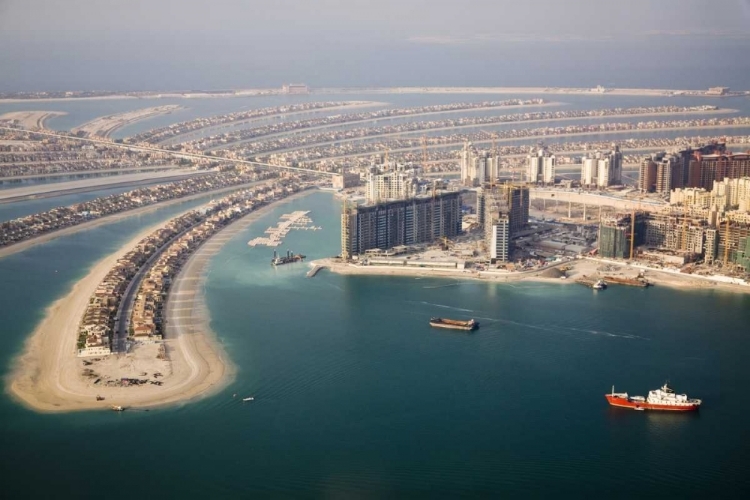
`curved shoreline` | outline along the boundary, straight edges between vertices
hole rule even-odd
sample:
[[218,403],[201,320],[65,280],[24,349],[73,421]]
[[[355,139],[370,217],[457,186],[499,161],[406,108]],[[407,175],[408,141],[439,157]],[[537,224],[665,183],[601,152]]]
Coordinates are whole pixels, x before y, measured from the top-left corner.
[[[302,128],[267,134],[233,141],[222,144],[220,148],[216,147],[208,147],[204,150],[217,151],[233,148],[237,145],[269,139],[275,139],[301,135],[311,132],[334,128],[347,127],[351,125],[356,125],[396,120],[409,120],[410,118],[423,116],[490,111],[527,108],[556,107],[568,105],[568,103],[554,101],[540,104],[526,104],[499,106],[492,106],[441,111],[433,111],[410,114],[361,119]],[[438,130],[445,130],[460,127],[444,127],[439,129],[423,129],[404,132],[413,134]],[[364,136],[353,140],[361,140],[376,137],[391,135],[400,135],[398,132],[369,136]],[[462,127],[479,127],[484,125],[468,125]],[[502,122],[502,124],[518,123],[516,122]],[[727,112],[733,112],[739,110],[730,110]],[[498,124],[488,124],[493,126]],[[287,150],[278,150],[282,152]]]
[[[305,144],[299,147],[287,148],[265,151],[261,151],[258,155],[273,154],[280,154],[321,147],[329,146],[333,144],[344,144],[352,142],[367,142],[373,139],[404,136],[465,129],[487,129],[495,127],[508,127],[519,124],[571,121],[596,120],[614,118],[631,118],[677,116],[708,114],[727,114],[740,112],[739,110],[728,108],[722,108],[711,111],[688,111],[668,113],[620,114],[601,116],[584,116],[564,118],[549,118],[478,124],[469,124],[393,132],[344,138],[339,140],[329,140],[322,142]],[[213,151],[218,151],[226,149],[243,142],[252,142],[253,138],[233,143],[228,143],[219,148],[208,148]],[[498,138],[495,142],[511,142],[516,138]],[[260,139],[264,139],[270,136],[264,136]],[[481,141],[472,141],[476,144]],[[522,126],[521,130],[527,128]]]
[[[151,407],[188,402],[216,393],[232,381],[236,371],[218,339],[210,329],[208,312],[202,291],[210,259],[224,244],[254,221],[279,205],[311,192],[303,191],[257,210],[227,226],[208,239],[188,260],[176,278],[168,299],[167,322],[180,322],[174,312],[187,308],[190,312],[190,330],[178,326],[174,329],[175,339],[168,333],[166,342],[171,371],[164,379],[164,386],[149,385],[137,387],[96,387],[84,380],[81,374],[81,359],[75,356],[76,339],[75,330],[92,293],[116,261],[144,237],[163,224],[158,224],[144,230],[117,251],[96,263],[86,276],[73,285],[71,290],[47,309],[45,317],[26,341],[23,351],[15,359],[6,380],[6,392],[25,406],[38,412],[65,412],[108,408],[112,403],[124,406]],[[174,299],[181,294],[191,295],[185,301]],[[98,402],[95,397],[101,394],[107,398]],[[192,293],[185,285],[191,285],[194,289]]]
[[177,105],[164,105],[134,110],[97,117],[91,120],[72,128],[71,133],[83,132],[87,136],[95,136],[107,138],[124,127],[149,119],[168,114],[187,108]]
[[130,210],[112,214],[73,226],[66,227],[49,232],[36,237],[6,246],[0,247],[0,259],[25,250],[31,247],[48,242],[62,236],[70,235],[77,232],[94,228],[106,223],[115,222],[133,216],[141,215],[150,211],[172,205],[181,202],[191,201],[202,196],[219,194],[231,191],[244,189],[265,181],[261,180],[229,187],[225,187],[215,190],[197,193],[185,197],[175,198]]
[[[706,277],[699,277],[652,268],[639,264],[630,264],[625,261],[617,261],[606,259],[599,259],[587,257],[553,264],[542,269],[520,272],[452,270],[453,269],[389,266],[382,265],[374,266],[361,266],[325,259],[319,259],[310,263],[311,266],[318,265],[336,274],[345,275],[374,276],[393,276],[449,279],[463,281],[480,281],[492,283],[507,284],[524,281],[550,283],[567,285],[575,283],[575,278],[599,274],[596,268],[606,264],[617,266],[616,273],[629,271],[632,275],[634,270],[642,270],[647,273],[648,280],[654,285],[686,290],[703,290],[707,289],[746,294],[750,294],[750,286],[734,284]],[[546,272],[553,268],[564,265],[572,266],[567,279],[545,276]],[[604,278],[603,274],[599,277]]]
[[[573,137],[608,135],[653,133],[720,129],[727,128],[750,128],[750,124],[730,124],[726,125],[714,125],[683,127],[674,127],[639,129],[597,131],[593,132],[579,132],[559,134],[535,135],[492,139],[472,140],[473,145],[479,144],[504,143],[518,141],[534,141]],[[299,160],[301,164],[313,162],[327,161],[375,155],[383,150],[373,150],[371,151],[341,155],[317,157],[313,159],[303,159]],[[427,144],[424,148],[429,149],[459,148],[463,146],[463,141],[445,143]],[[390,148],[388,153],[393,154],[421,150],[423,146],[412,146],[403,148]],[[271,151],[270,154],[284,154],[279,151]],[[265,153],[257,155],[262,158]],[[303,149],[296,150],[305,151]]]

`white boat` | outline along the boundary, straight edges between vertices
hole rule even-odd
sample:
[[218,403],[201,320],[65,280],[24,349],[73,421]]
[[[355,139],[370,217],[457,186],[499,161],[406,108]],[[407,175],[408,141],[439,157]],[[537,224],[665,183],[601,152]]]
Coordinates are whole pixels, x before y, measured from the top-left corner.
[[254,399],[254,397],[247,397],[242,399],[243,402],[253,401]]
[[600,279],[591,287],[594,289],[600,290],[602,289],[606,289],[607,287],[607,283]]

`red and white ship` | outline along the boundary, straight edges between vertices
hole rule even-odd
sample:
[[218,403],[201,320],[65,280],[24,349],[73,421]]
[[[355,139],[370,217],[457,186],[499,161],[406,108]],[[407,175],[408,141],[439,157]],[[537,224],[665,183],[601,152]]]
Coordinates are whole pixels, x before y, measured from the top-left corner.
[[615,393],[613,385],[611,394],[606,394],[605,396],[610,405],[620,407],[636,410],[681,411],[694,411],[698,410],[702,402],[700,399],[693,399],[689,398],[684,394],[675,394],[673,390],[666,383],[659,389],[649,391],[648,397],[638,396],[630,396],[626,393]]

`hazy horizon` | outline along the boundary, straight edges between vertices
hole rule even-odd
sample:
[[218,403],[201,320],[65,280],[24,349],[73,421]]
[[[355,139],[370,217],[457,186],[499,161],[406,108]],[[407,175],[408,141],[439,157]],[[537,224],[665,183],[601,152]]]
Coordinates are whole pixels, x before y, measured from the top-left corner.
[[448,4],[417,0],[371,2],[356,0],[250,2],[237,0],[195,1],[102,1],[0,0],[0,91],[75,90],[149,90],[278,87],[284,82],[301,81],[313,86],[458,85],[469,86],[569,86],[592,85],[700,88],[715,84],[749,89],[750,0],[706,0],[601,2],[595,0],[510,2],[477,0]]

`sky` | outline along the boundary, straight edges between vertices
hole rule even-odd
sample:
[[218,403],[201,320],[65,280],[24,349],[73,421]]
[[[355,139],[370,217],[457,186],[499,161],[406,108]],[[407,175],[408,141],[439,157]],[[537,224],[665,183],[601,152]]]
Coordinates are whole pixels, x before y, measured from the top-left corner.
[[[721,70],[723,64],[744,64],[750,39],[750,0],[458,0],[271,0],[0,0],[0,90],[112,89],[117,90],[260,87],[281,85],[285,81],[303,81],[318,85],[437,85],[450,84],[485,85],[494,81],[546,85],[543,80],[573,81],[570,75],[560,75],[559,59],[588,78],[608,60],[620,60],[638,73],[664,68],[671,72],[676,60],[699,59],[702,67]],[[627,82],[625,68],[612,79]],[[676,72],[686,74],[695,69],[687,64]],[[524,63],[522,56],[539,64]],[[497,69],[505,64],[511,72]]]

